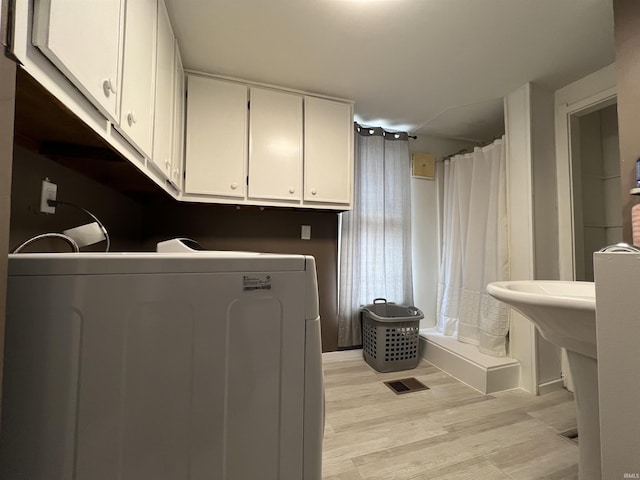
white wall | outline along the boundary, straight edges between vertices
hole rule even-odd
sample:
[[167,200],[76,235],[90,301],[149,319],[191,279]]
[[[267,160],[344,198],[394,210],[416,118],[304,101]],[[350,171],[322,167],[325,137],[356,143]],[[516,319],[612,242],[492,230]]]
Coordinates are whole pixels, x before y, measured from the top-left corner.
[[[511,278],[515,280],[527,280],[541,278],[552,279],[558,276],[557,194],[554,170],[555,165],[553,116],[554,112],[553,94],[529,83],[507,95],[505,103],[505,114],[507,133],[508,190],[510,258]],[[511,355],[520,361],[521,369],[520,387],[534,393],[561,386],[560,349],[543,339],[529,320],[512,310],[510,338]]]
[[473,143],[465,141],[426,136],[418,136],[417,140],[410,140],[410,152],[430,153],[434,155],[437,163],[436,176],[435,180],[411,178],[412,238],[412,255],[414,304],[423,311],[425,316],[421,323],[421,328],[431,327],[436,325],[436,310],[439,258],[440,235],[439,228],[439,216],[442,190],[439,185],[442,181],[442,158],[466,148],[473,148]]
[[[533,224],[531,152],[530,84],[527,84],[505,97],[505,121],[507,129],[508,193],[510,261],[511,279],[516,280],[532,279],[534,274],[533,243]],[[510,338],[510,351],[512,356],[520,361],[521,367],[520,387],[530,392],[534,392],[536,388],[535,343],[535,326],[518,312],[512,311]]]
[[554,94],[532,83],[531,88],[531,139],[532,157],[534,232],[534,257],[535,279],[559,279],[558,256],[558,231],[556,165],[555,152],[554,103]]
[[[554,94],[534,84],[531,87],[531,130],[533,186],[534,246],[534,279],[557,280],[559,276],[558,257],[559,253],[558,226],[558,209],[556,172],[554,113]],[[561,349],[542,338],[537,330],[534,337],[536,353],[536,392],[543,393],[548,389],[559,388],[562,384]]]

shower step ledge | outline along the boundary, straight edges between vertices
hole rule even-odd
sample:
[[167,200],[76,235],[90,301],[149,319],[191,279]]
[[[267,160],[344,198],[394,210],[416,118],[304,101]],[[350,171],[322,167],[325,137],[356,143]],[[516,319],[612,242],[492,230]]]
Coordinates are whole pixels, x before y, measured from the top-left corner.
[[441,370],[484,394],[489,394],[512,389],[519,387],[520,364],[516,359],[508,358],[497,358],[482,354],[473,346],[459,342],[451,337],[447,337],[432,329],[420,329],[420,348],[421,356],[427,361]]

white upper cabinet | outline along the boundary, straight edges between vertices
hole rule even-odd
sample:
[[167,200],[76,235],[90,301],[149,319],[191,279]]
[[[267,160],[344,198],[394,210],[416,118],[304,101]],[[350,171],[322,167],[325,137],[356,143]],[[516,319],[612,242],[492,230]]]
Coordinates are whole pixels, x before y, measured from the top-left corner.
[[[164,0],[27,0],[16,2],[17,43],[24,45],[18,58],[29,72],[115,149],[144,172],[155,183],[178,200],[243,205],[276,206],[346,210],[352,208],[353,188],[353,103],[266,85],[195,73],[185,76],[177,43]],[[31,33],[24,27],[31,17],[24,4],[33,5],[33,23]]]
[[115,150],[135,165],[159,186],[177,199],[181,199],[183,182],[185,101],[184,94],[184,73],[178,47],[164,0],[19,0],[13,10],[14,52],[23,67],[29,74]]
[[216,195],[244,199],[246,193],[247,137],[247,113],[248,89],[246,85],[215,79],[190,75],[187,80],[188,95],[187,100],[186,152],[185,193],[195,194]]
[[119,66],[122,41],[121,16],[123,12],[123,0],[38,0],[34,4],[33,42],[45,55],[107,118],[116,123],[118,119]]
[[182,190],[184,151],[185,100],[185,83],[183,66],[180,53],[177,42],[174,49],[175,53],[174,62],[174,99],[173,132],[172,147],[173,151],[170,181],[178,191]]
[[155,99],[154,132],[152,162],[163,174],[167,179],[171,178],[173,146],[173,117],[175,105],[174,97],[175,55],[175,39],[164,1],[159,1],[158,6],[156,74],[155,79]]
[[304,95],[300,93],[244,83],[239,81],[194,73],[187,76],[186,148],[183,200],[191,201],[245,205],[283,206],[345,210],[352,208],[353,186],[353,104],[349,102]]
[[126,2],[125,17],[124,52],[122,74],[120,118],[119,129],[128,140],[138,149],[149,158],[152,153],[154,98],[156,46],[157,0],[130,0]]
[[349,103],[344,103],[315,97],[305,96],[304,101],[304,125],[305,129],[304,160],[304,201],[329,203],[351,204],[352,200],[353,180],[353,106]]
[[250,87],[249,164],[249,179],[248,194],[249,198],[293,201],[302,199],[302,137],[303,133],[302,118],[302,99],[300,95],[262,88]]

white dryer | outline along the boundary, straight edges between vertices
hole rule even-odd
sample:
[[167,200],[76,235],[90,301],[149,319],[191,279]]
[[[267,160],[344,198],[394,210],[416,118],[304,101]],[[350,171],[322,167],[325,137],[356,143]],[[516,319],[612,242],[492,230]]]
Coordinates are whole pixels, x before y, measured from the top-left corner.
[[200,252],[196,253],[98,254],[22,254],[9,256],[8,291],[0,463],[0,478],[7,480],[113,480],[320,480],[323,425],[323,389],[316,271],[313,256]]

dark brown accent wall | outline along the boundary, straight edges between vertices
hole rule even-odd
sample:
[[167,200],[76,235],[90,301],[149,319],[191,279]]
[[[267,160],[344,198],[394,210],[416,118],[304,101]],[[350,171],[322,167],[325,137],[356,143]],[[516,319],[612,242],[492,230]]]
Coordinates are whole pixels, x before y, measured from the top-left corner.
[[[12,156],[13,146],[14,118],[15,87],[16,65],[0,52],[0,401],[2,390],[2,375],[4,340],[4,332],[6,301],[7,271],[7,256],[9,241],[9,231],[10,219]],[[0,8],[5,8],[5,3],[0,1]]]
[[640,201],[640,197],[630,195],[628,191],[636,186],[636,161],[640,154],[640,0],[614,0],[614,18],[615,46],[616,52],[615,65],[617,89],[620,153],[621,199],[623,222],[623,241],[632,244],[631,215],[631,207]]
[[[338,213],[331,211],[299,210],[276,208],[242,207],[179,203],[169,200],[156,200],[147,206],[145,220],[146,248],[153,249],[158,241],[179,237],[192,238],[208,250],[232,250],[313,255],[316,260],[318,281],[323,351],[337,351],[337,253]],[[301,240],[301,225],[311,225],[311,240]]]
[[[142,241],[143,231],[144,205],[125,195],[71,169],[31,151],[15,146],[14,151],[10,232],[10,248],[13,249],[35,235],[51,232],[59,232],[94,221],[82,210],[67,206],[57,207],[55,214],[40,213],[41,182],[46,176],[58,186],[57,199],[70,202],[89,210],[104,223],[112,238],[112,251],[138,251],[144,249]],[[34,244],[24,251],[70,251],[70,247],[60,240],[44,240]],[[83,250],[103,251],[105,243],[83,248]],[[97,161],[87,157],[84,162]]]
[[[223,206],[207,204],[180,203],[161,193],[132,197],[113,189],[41,155],[17,146],[14,153],[10,237],[9,245],[11,249],[39,233],[56,232],[90,222],[90,218],[81,211],[68,207],[59,207],[55,215],[39,213],[40,187],[43,178],[48,177],[58,185],[58,199],[69,201],[88,209],[104,223],[112,236],[112,251],[154,251],[158,241],[179,237],[189,237],[199,242],[207,250],[233,250],[314,255],[317,265],[323,347],[324,352],[337,350],[337,253],[338,213],[331,211],[297,210],[293,209]],[[69,247],[64,242],[54,240],[41,242],[29,248],[33,251],[68,251]],[[301,225],[311,225],[311,240],[300,240]],[[82,250],[103,250],[104,242]],[[87,157],[86,162],[97,161]]]

